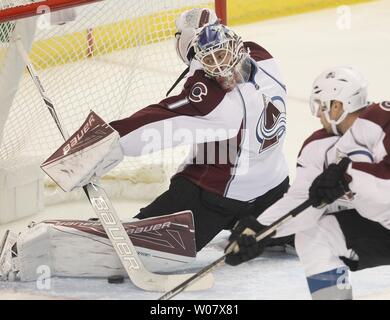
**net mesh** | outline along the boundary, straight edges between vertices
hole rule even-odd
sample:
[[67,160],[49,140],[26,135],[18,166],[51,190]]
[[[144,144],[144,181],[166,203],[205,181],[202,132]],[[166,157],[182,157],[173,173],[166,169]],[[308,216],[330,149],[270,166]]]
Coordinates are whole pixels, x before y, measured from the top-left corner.
[[[51,98],[64,125],[71,134],[82,124],[91,108],[107,122],[129,116],[141,108],[164,98],[166,92],[186,66],[177,58],[174,46],[174,21],[181,12],[191,7],[213,7],[213,1],[191,0],[178,1],[174,0],[107,0],[74,8],[72,14],[75,20],[59,25],[53,24],[53,16],[45,15],[28,19],[36,19],[36,29],[32,46],[29,56],[49,97]],[[0,126],[0,166],[9,166],[21,159],[37,159],[44,160],[62,144],[63,140],[32,81],[26,72],[15,82],[17,89],[10,99],[11,92],[4,92],[4,84],[12,72],[6,64],[13,59],[9,54],[16,54],[12,50],[16,24],[23,23],[23,20],[0,23],[0,98],[5,101],[8,94],[9,106],[0,105],[0,111],[9,109],[6,118]],[[137,158],[128,158],[106,176],[106,180],[125,180],[133,184],[164,183],[186,156],[187,148],[183,147]],[[24,4],[32,1],[20,1],[0,0],[1,8]],[[48,178],[45,183],[49,188],[54,186]]]

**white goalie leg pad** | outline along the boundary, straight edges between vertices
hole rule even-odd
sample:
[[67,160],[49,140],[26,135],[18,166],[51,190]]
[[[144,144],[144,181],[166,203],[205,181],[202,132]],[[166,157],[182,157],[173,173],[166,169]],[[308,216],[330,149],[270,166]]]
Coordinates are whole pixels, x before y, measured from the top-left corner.
[[[42,222],[32,226],[25,232],[20,235],[17,242],[17,257],[14,262],[18,267],[18,278],[22,281],[33,281],[42,275],[42,270],[45,270],[46,276],[73,277],[106,277],[117,275],[128,277],[110,241],[106,236],[99,222],[63,220],[53,220],[47,223]],[[135,247],[145,268],[152,272],[170,272],[182,269],[189,263],[195,260],[196,254],[194,233],[191,226],[187,227],[180,223],[189,217],[188,212],[174,214],[132,222],[124,225],[131,238],[136,241],[144,239],[147,244],[145,246],[137,245]]]
[[91,112],[81,127],[51,156],[41,165],[42,169],[65,191],[71,191],[77,187],[81,187],[87,184],[96,177],[99,178],[114,167],[123,160],[123,152],[119,142],[119,134],[95,113]]
[[9,280],[10,278],[14,278],[13,275],[12,252],[13,247],[17,240],[18,236],[17,234],[9,230],[7,230],[3,237],[3,238],[0,243],[0,280]]
[[21,281],[35,281],[41,274],[41,270],[46,270],[46,276],[50,277],[54,276],[75,277],[105,277],[113,275],[126,275],[108,239],[98,239],[98,237],[65,227],[59,227],[43,223],[39,223],[31,228],[20,236],[17,243],[17,255],[19,270],[19,277]]

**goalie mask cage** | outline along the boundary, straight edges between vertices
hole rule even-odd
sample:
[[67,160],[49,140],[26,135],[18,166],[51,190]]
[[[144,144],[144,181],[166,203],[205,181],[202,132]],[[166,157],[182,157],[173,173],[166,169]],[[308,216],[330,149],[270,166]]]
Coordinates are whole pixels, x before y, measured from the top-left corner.
[[[85,0],[0,0],[0,169],[20,165],[39,164],[55,151],[63,142],[62,138],[30,77],[27,73],[23,62],[16,49],[14,39],[21,39],[48,95],[52,100],[65,127],[72,133],[82,124],[91,109],[108,122],[129,116],[139,109],[163,99],[167,91],[186,66],[177,58],[174,46],[175,20],[182,11],[195,7],[207,7],[215,9],[220,19],[226,19],[225,1],[189,0],[105,0],[101,1]],[[170,177],[185,158],[188,147],[180,147],[175,149],[135,158],[127,158],[106,176],[103,183],[109,194],[127,198],[150,198],[155,196],[167,186]],[[66,194],[59,190],[49,178],[44,179],[47,204],[78,196],[77,192]]]

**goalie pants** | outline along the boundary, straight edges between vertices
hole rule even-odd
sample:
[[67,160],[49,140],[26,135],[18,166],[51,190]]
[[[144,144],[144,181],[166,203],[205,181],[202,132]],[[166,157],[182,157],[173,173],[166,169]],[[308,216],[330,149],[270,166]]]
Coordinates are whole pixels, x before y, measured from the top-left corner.
[[296,239],[295,243],[297,252],[301,262],[304,266],[306,275],[310,276],[339,268],[347,265],[351,271],[355,271],[383,265],[390,265],[390,230],[384,227],[377,222],[362,217],[356,210],[352,209],[326,215],[321,218],[316,226],[308,230],[296,234]]
[[[288,177],[278,186],[270,190],[265,194],[249,202],[246,202],[223,197],[217,194],[206,191],[186,178],[179,176],[175,176],[171,181],[169,189],[154,200],[151,204],[146,207],[141,209],[139,213],[135,218],[141,219],[179,212],[185,210],[191,210],[193,214],[195,227],[196,248],[198,252],[207,244],[221,231],[231,229],[238,220],[246,216],[251,215],[257,218],[260,214],[282,197],[289,187],[289,181]],[[277,244],[281,244],[284,242],[291,242],[291,237],[277,239]]]

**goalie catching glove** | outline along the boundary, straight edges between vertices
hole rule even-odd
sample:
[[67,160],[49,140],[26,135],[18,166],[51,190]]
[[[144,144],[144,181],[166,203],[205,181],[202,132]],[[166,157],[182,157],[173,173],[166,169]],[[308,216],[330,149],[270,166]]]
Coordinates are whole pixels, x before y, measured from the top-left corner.
[[256,234],[266,228],[262,225],[252,216],[248,216],[240,220],[235,226],[229,239],[229,244],[225,249],[225,253],[228,253],[225,259],[225,262],[230,265],[235,266],[242,263],[250,260],[257,257],[263,253],[265,248],[267,244],[267,238],[257,242],[256,238]]
[[78,187],[82,187],[87,184],[92,180],[100,177],[113,168],[123,160],[123,152],[119,142],[119,134],[95,113],[91,111],[84,123],[60,148],[41,165],[42,169],[65,191],[71,191]]

